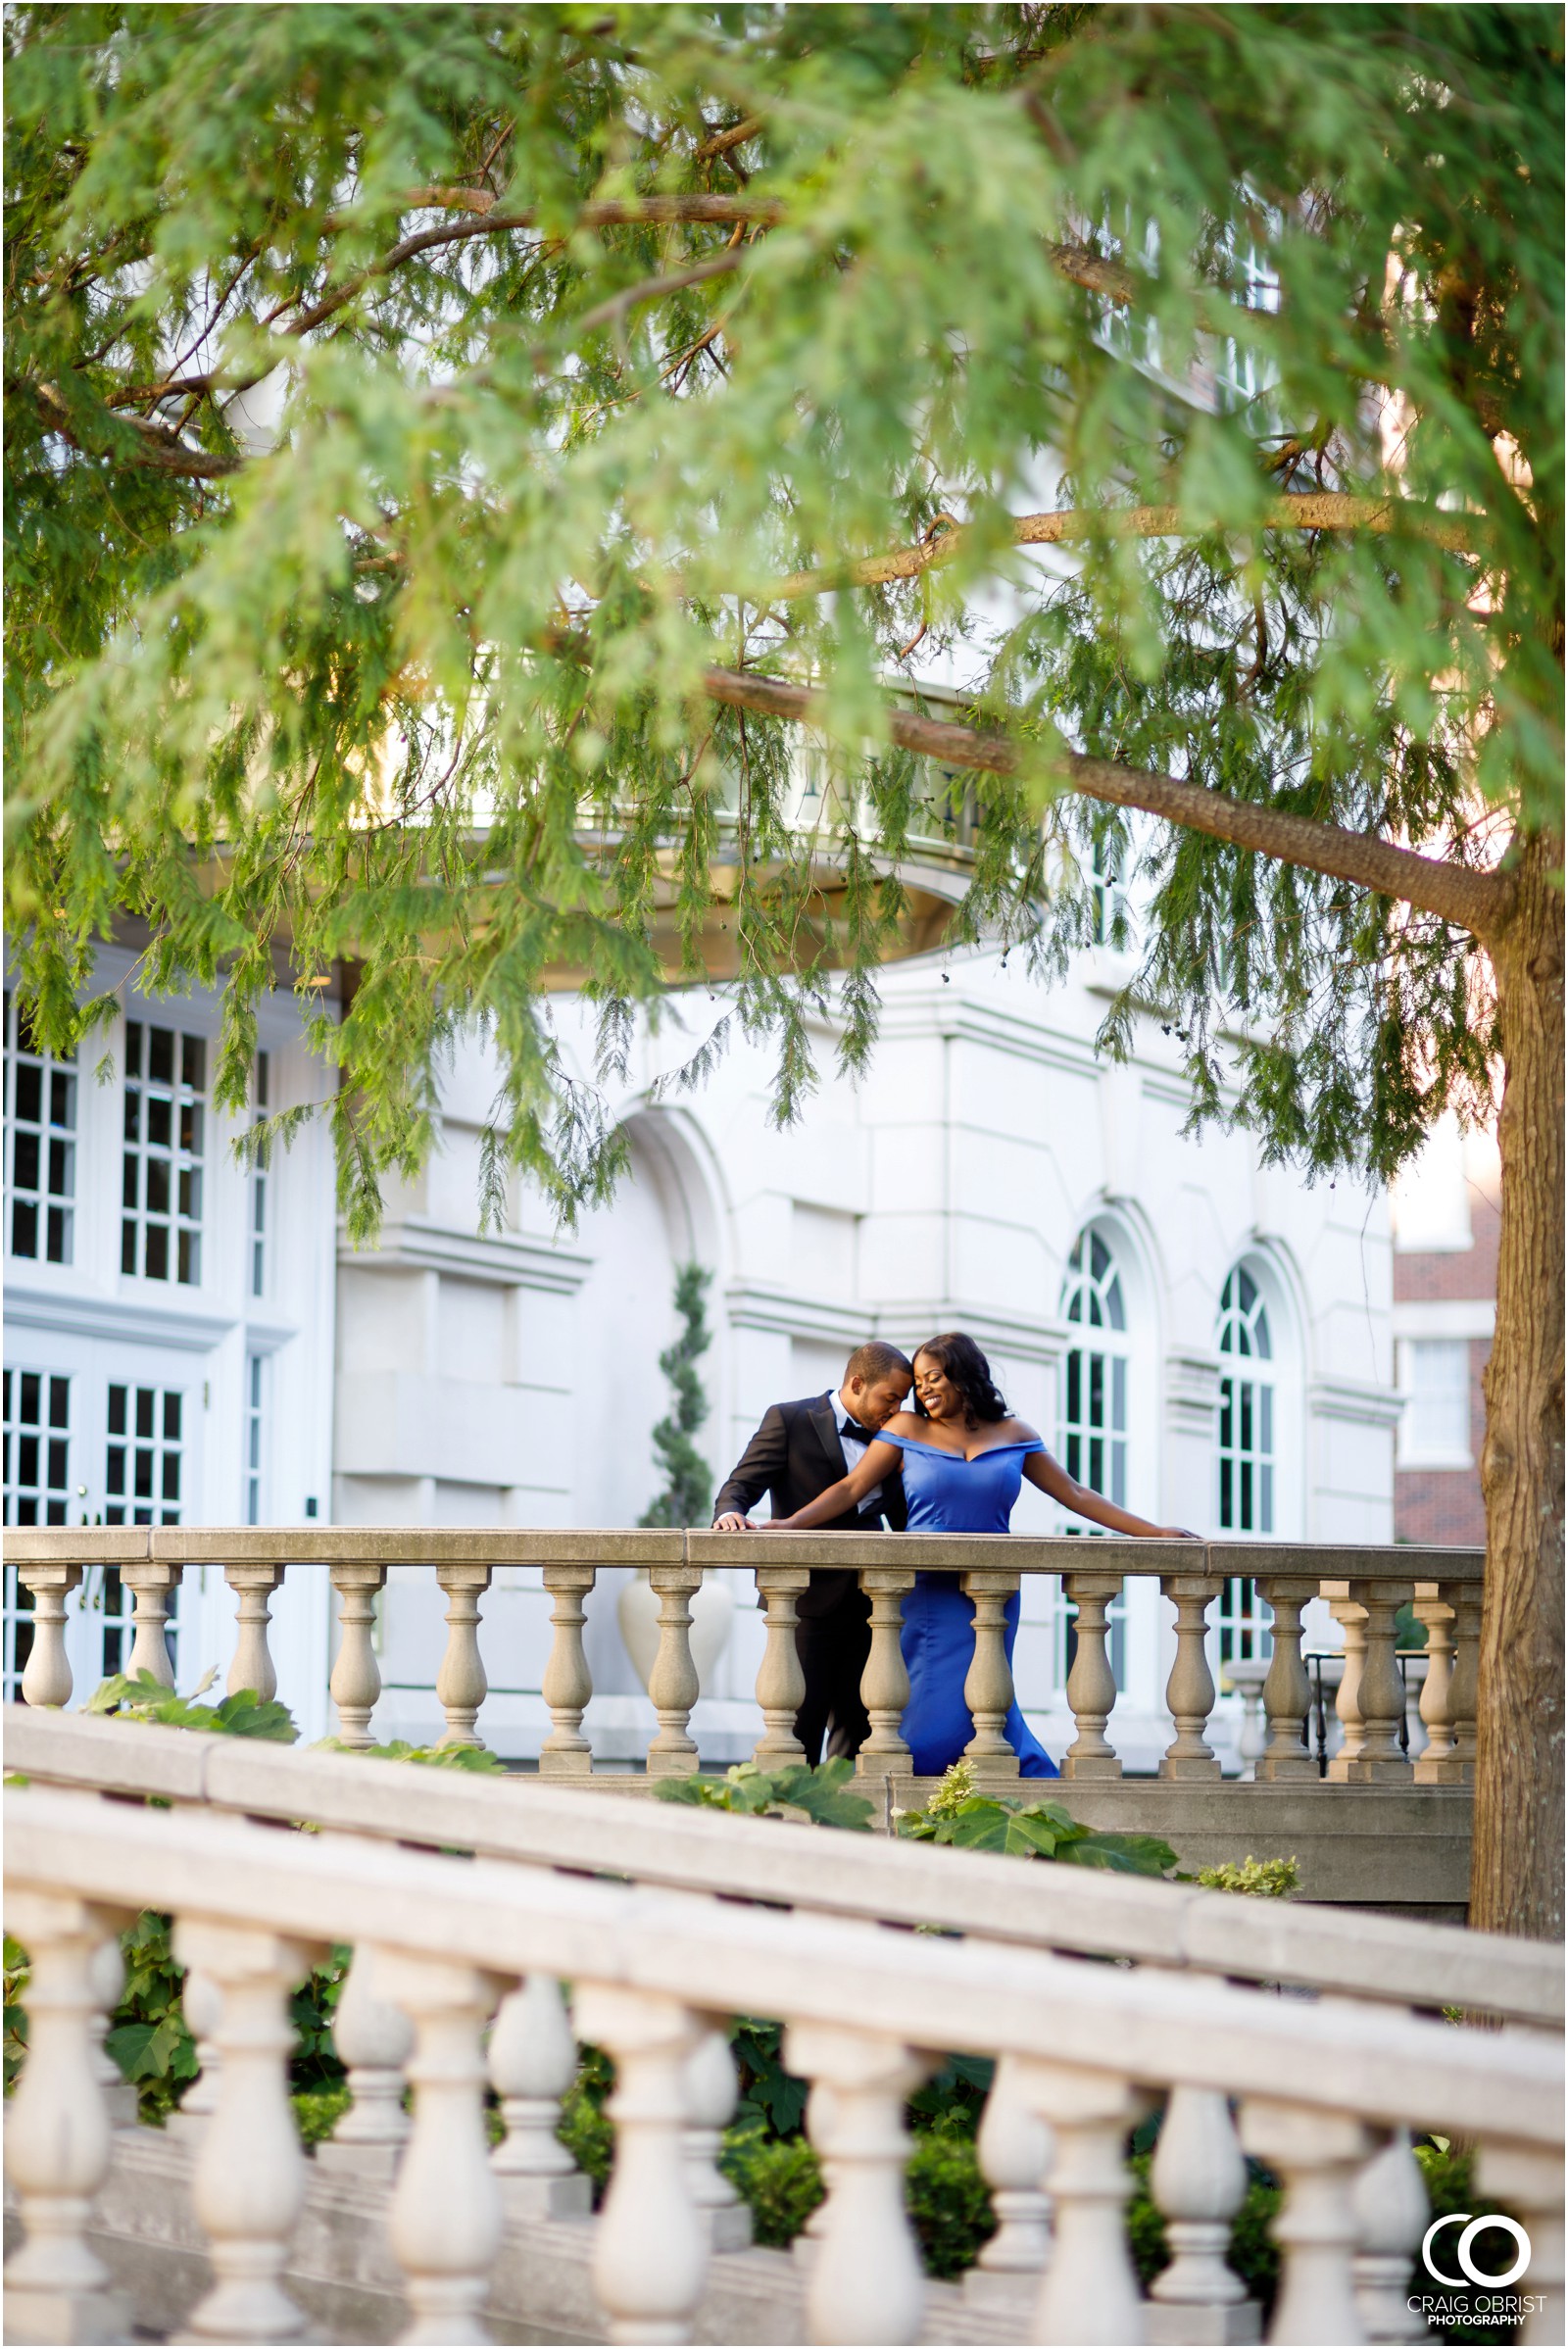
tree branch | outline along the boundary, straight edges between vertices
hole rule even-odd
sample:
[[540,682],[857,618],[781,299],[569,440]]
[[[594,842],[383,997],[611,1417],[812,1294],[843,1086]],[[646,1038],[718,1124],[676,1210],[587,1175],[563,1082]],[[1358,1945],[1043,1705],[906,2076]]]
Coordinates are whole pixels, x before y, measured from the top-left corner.
[[[1260,518],[1262,528],[1358,530],[1382,534],[1403,527],[1451,552],[1465,552],[1471,543],[1468,520],[1402,499],[1375,500],[1335,493],[1291,493],[1268,501]],[[971,530],[959,525],[891,553],[818,570],[796,572],[766,589],[765,600],[789,602],[840,588],[880,585],[915,576],[954,561]],[[1018,516],[1012,524],[1012,541],[1019,545],[1046,545],[1089,540],[1103,530],[1114,536],[1168,537],[1191,535],[1196,527],[1192,516],[1175,505],[1061,511]]]
[[[1435,914],[1488,943],[1504,926],[1512,905],[1513,884],[1498,872],[1473,870],[1427,857],[1378,837],[1234,799],[1168,775],[1062,751],[1054,755],[1075,791],[1107,804],[1136,808],[1232,845],[1360,886]],[[896,708],[888,709],[889,737],[901,748],[948,766],[1013,776],[1024,768],[1027,753],[1009,739]],[[827,724],[827,702],[819,692],[779,680],[712,666],[702,673],[703,692],[721,704],[818,726]]]
[[[245,461],[239,455],[214,454],[188,448],[177,435],[159,422],[139,417],[116,416],[114,421],[119,427],[136,433],[142,444],[133,461],[139,465],[170,474],[193,478],[220,478],[240,470]],[[58,433],[85,455],[104,455],[104,449],[90,447],[80,436],[67,405],[53,385],[36,381],[32,387],[35,401],[47,429]]]
[[573,339],[610,322],[630,308],[732,271],[748,257],[744,248],[737,246],[691,268],[660,278],[645,279],[624,289],[566,324]]

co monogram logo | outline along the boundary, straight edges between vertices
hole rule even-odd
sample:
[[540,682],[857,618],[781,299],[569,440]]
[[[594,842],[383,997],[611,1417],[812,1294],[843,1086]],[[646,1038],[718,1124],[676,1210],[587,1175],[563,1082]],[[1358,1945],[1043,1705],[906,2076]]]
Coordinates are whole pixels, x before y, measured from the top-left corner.
[[[1477,2217],[1455,2212],[1436,2219],[1427,2230],[1422,2243],[1422,2258],[1429,2274],[1440,2282],[1462,2289],[1464,2278],[1472,2285],[1493,2292],[1504,2291],[1523,2276],[1531,2259],[1531,2241],[1524,2227],[1512,2218],[1501,2214],[1488,2214]],[[1499,2228],[1512,2236],[1520,2253],[1514,2266],[1501,2276],[1487,2276],[1478,2271],[1471,2256],[1471,2246],[1479,2233]],[[1453,2249],[1462,2276],[1447,2275],[1436,2264],[1431,2246],[1441,2229],[1450,2225],[1462,2225],[1463,2229]]]

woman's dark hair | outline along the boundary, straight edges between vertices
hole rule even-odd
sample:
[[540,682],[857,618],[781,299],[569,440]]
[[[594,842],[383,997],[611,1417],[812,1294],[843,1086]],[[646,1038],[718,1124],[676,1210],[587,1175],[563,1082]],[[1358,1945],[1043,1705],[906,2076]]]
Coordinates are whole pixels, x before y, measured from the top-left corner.
[[[915,1350],[916,1363],[921,1355],[930,1356],[962,1396],[967,1425],[998,1421],[1009,1416],[1007,1404],[993,1381],[986,1356],[973,1340],[963,1333],[950,1332],[922,1343]],[[918,1416],[927,1417],[916,1390],[913,1408]]]

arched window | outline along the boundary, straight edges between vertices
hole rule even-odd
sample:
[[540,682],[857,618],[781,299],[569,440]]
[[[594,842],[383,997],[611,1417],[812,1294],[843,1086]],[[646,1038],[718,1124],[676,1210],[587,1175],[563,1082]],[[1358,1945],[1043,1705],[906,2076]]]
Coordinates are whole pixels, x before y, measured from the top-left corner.
[[[1266,1304],[1253,1278],[1244,1264],[1233,1267],[1222,1292],[1217,1339],[1221,1357],[1218,1517],[1221,1534],[1273,1535],[1275,1522],[1275,1401],[1272,1338]],[[1250,1578],[1230,1578],[1221,1598],[1218,1623],[1221,1665],[1261,1658],[1269,1652],[1266,1610]]]
[[[1060,1455],[1068,1474],[1120,1506],[1125,1506],[1128,1487],[1129,1365],[1128,1319],[1122,1278],[1109,1240],[1093,1225],[1080,1234],[1067,1263],[1061,1310],[1074,1335],[1063,1367]],[[1108,1610],[1110,1663],[1118,1686],[1124,1683],[1125,1590]],[[1062,1676],[1070,1669],[1075,1641],[1069,1626],[1064,1645]],[[1072,1535],[1092,1535],[1095,1530],[1075,1518],[1063,1529]]]
[[1069,1475],[1124,1507],[1127,1488],[1128,1365],[1127,1321],[1121,1278],[1108,1242],[1093,1227],[1080,1236],[1069,1258],[1063,1296],[1063,1317],[1083,1331],[1066,1355],[1061,1438],[1063,1461]]

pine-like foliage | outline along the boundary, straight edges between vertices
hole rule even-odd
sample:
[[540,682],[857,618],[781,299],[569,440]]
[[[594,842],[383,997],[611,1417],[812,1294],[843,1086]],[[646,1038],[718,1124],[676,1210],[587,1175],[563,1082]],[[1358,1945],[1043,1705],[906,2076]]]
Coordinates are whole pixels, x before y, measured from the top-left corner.
[[706,1315],[706,1296],[712,1274],[694,1262],[678,1267],[673,1299],[682,1325],[676,1340],[660,1354],[660,1367],[671,1389],[672,1410],[655,1426],[652,1443],[666,1485],[638,1522],[642,1527],[680,1528],[708,1525],[711,1514],[712,1486],[710,1469],[693,1440],[709,1414],[709,1401],[696,1366],[712,1342]]
[[[854,1070],[873,1046],[876,963],[904,913],[910,848],[962,833],[974,856],[955,937],[1015,939],[1050,964],[1085,930],[1087,852],[1118,846],[1151,905],[1148,962],[1105,1039],[1150,1005],[1184,1042],[1200,1112],[1246,1118],[1272,1152],[1390,1173],[1440,1110],[1484,1091],[1494,1011],[1472,921],[1313,867],[1080,799],[1072,750],[1350,837],[1401,843],[1472,878],[1521,834],[1561,823],[1563,57],[1559,10],[1525,5],[1015,6],[154,6],[88,3],[7,15],[7,912],[42,1041],[75,1041],[96,940],[124,915],[146,924],[145,981],[225,983],[219,1103],[245,1106],[260,999],[288,972],[341,1082],[330,1105],[350,1230],[373,1230],[385,1172],[413,1173],[429,1151],[441,1055],[466,1022],[489,1029],[502,1074],[485,1164],[526,1170],[566,1214],[612,1180],[618,1148],[594,1078],[552,1028],[549,990],[580,984],[602,1010],[603,1067],[622,1063],[632,1017],[729,956],[693,1076],[736,1034],[777,1039],[777,1114],[795,1115],[813,1080],[809,1030],[825,1012]],[[976,680],[967,716],[1014,745],[1013,771],[956,780],[896,746],[892,688],[956,648]],[[766,679],[819,687],[808,798],[791,726],[755,703]],[[1070,509],[1054,553],[1015,545],[1020,513]],[[869,579],[846,566],[904,546],[917,560]],[[340,1026],[322,987],[338,965],[353,974]],[[743,675],[753,706],[714,698],[714,670]]]

